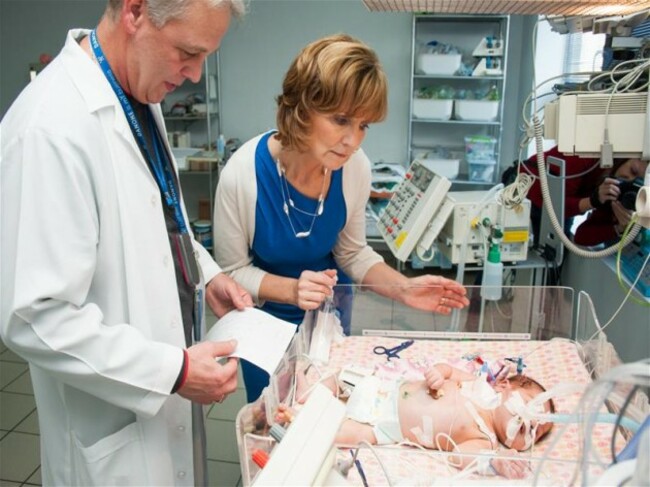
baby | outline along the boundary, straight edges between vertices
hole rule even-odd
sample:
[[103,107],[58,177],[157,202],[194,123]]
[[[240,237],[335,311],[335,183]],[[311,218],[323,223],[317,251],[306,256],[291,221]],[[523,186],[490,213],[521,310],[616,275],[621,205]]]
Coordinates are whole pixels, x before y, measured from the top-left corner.
[[[356,445],[365,440],[371,444],[384,444],[397,443],[407,440],[427,448],[451,452],[469,453],[494,452],[502,443],[509,449],[501,451],[511,456],[530,447],[550,431],[552,423],[539,423],[534,415],[554,412],[552,401],[548,399],[544,405],[531,401],[545,389],[532,379],[519,375],[506,379],[501,376],[490,383],[483,374],[478,376],[444,363],[438,363],[428,368],[424,374],[425,380],[412,380],[397,382],[385,382],[374,376],[364,377],[355,387],[347,403],[347,418],[340,427],[336,440],[337,444]],[[507,478],[524,478],[529,464],[524,460],[506,460],[492,458],[489,462],[485,461],[479,470],[485,474],[491,470]],[[473,462],[472,456],[451,456],[454,466],[464,468]],[[281,422],[291,417],[287,407],[281,406],[275,419]]]

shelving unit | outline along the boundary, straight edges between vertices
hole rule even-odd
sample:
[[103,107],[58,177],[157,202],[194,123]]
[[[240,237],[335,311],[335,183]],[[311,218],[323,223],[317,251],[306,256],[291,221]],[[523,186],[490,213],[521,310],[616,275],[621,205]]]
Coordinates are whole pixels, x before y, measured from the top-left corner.
[[[215,162],[207,169],[203,167],[198,170],[192,170],[190,163],[179,169],[180,179],[184,199],[190,220],[197,220],[199,216],[199,207],[202,200],[208,202],[211,220],[214,196],[218,180],[219,170],[218,158],[212,148],[216,141],[221,126],[219,105],[220,95],[219,68],[219,56],[218,52],[206,58],[202,76],[198,84],[187,81],[165,99],[163,107],[165,114],[165,120],[168,133],[175,131],[189,132],[191,140],[191,147],[202,152],[196,156],[204,160],[213,158]],[[206,104],[206,113],[189,113],[185,115],[173,115],[169,113],[174,104],[184,101],[193,94],[201,95]]]
[[[461,185],[466,189],[481,189],[497,181],[499,172],[503,114],[507,67],[507,48],[509,40],[509,16],[467,15],[462,16],[432,15],[413,15],[412,38],[412,52],[407,160],[412,161],[418,153],[440,147],[447,149],[456,154],[455,159],[460,159],[458,176],[452,180],[457,191]],[[418,118],[413,115],[413,102],[415,95],[422,87],[437,87],[445,85],[458,90],[473,91],[479,89],[487,90],[495,86],[500,99],[496,120],[491,121],[460,120],[456,118],[456,106],[449,120]],[[502,75],[478,76],[458,76],[450,74],[423,74],[416,72],[417,58],[420,46],[434,40],[455,46],[462,52],[462,60],[474,59],[477,63],[480,58],[471,56],[476,47],[488,36],[502,40],[504,44],[503,55],[500,59]],[[493,136],[496,140],[495,158],[497,163],[494,172],[489,181],[477,181],[469,179],[469,168],[465,158],[465,136]]]

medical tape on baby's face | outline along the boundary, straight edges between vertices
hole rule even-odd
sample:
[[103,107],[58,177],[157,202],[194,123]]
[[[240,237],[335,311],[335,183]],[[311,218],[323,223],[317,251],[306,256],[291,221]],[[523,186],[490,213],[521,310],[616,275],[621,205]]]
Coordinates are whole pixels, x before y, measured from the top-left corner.
[[505,402],[504,406],[513,416],[508,422],[506,426],[506,438],[505,445],[510,448],[512,445],[523,423],[525,428],[524,433],[524,450],[530,448],[533,442],[534,435],[538,426],[531,427],[531,421],[539,414],[538,407],[543,414],[543,406],[540,404],[526,404],[520,394],[515,390]]
[[[508,423],[506,430],[507,439],[505,444],[510,448],[523,422],[525,426],[525,445],[524,450],[530,448],[536,435],[537,429],[540,424],[552,421],[554,415],[545,413],[544,404],[550,399],[556,397],[563,396],[582,391],[585,387],[578,384],[570,383],[561,383],[546,391],[537,395],[526,404],[523,400],[518,392],[513,392],[509,399],[503,404],[511,413],[515,415]],[[532,429],[531,424],[532,420],[537,420]]]

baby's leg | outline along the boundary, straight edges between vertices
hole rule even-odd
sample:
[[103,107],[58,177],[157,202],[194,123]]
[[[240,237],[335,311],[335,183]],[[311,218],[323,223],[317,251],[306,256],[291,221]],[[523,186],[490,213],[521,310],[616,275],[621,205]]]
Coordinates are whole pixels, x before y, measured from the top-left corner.
[[302,404],[308,399],[310,393],[316,382],[319,382],[336,394],[338,387],[334,375],[330,375],[323,378],[319,377],[317,373],[312,373],[313,369],[310,371],[308,367],[303,364],[303,367],[297,368],[296,375],[296,393],[295,397],[297,403]]
[[377,440],[373,432],[373,427],[370,425],[362,423],[349,419],[345,419],[338,431],[335,441],[338,444],[353,445],[357,445],[364,440],[371,444],[377,444]]

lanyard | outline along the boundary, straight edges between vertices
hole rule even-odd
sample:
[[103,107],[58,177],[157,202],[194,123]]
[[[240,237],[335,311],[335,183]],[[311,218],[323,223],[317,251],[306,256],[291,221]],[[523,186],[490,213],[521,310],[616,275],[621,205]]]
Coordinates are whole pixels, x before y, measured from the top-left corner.
[[165,199],[167,206],[173,209],[175,221],[181,234],[187,234],[188,230],[182,213],[174,179],[168,164],[164,164],[160,156],[163,151],[159,133],[150,110],[148,112],[148,116],[152,140],[156,158],[152,157],[147,147],[142,130],[135,113],[125,93],[117,80],[100,47],[95,30],[90,32],[90,45],[101,69],[117,97],[123,109],[135,138],[143,153],[151,165],[157,183]]

